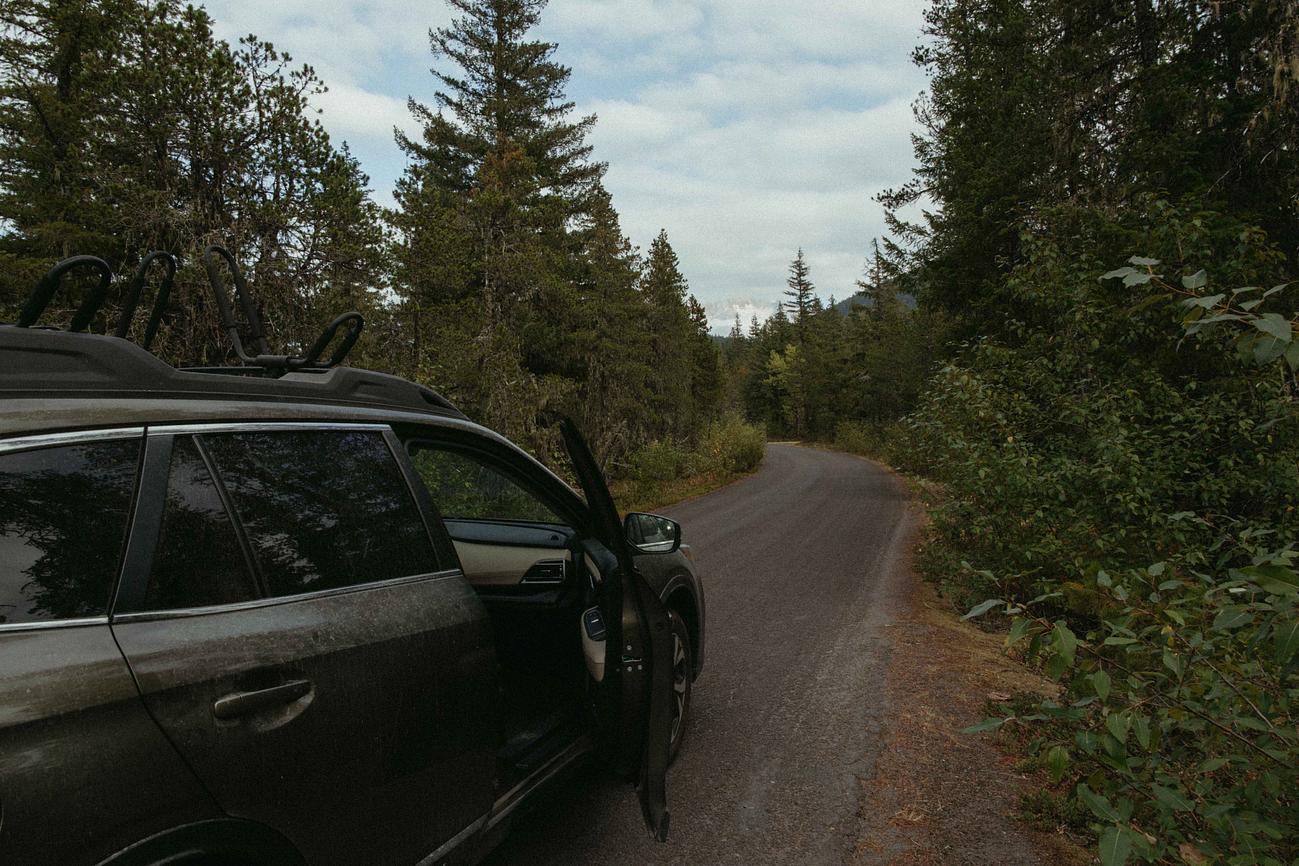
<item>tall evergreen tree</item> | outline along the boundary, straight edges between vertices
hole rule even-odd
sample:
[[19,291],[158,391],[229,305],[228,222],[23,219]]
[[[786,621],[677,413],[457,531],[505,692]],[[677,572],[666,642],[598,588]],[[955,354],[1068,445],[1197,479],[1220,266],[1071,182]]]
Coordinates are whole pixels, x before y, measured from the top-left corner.
[[650,246],[640,286],[648,308],[646,322],[651,338],[651,360],[655,372],[650,400],[654,435],[681,438],[690,431],[692,417],[692,391],[693,361],[690,346],[693,327],[687,305],[688,286],[679,268],[679,261],[665,230],[661,230]]
[[793,320],[793,327],[796,341],[801,345],[806,341],[810,318],[819,302],[815,299],[813,286],[810,280],[810,271],[805,259],[803,249],[799,248],[796,257],[790,264],[787,282],[788,289],[783,293],[789,300],[788,304]]
[[[586,138],[595,117],[571,118],[573,106],[563,95],[571,71],[552,60],[556,45],[527,38],[545,5],[544,0],[447,0],[459,14],[451,25],[429,33],[433,56],[450,66],[432,71],[439,86],[433,109],[411,98],[409,105],[422,127],[419,137],[396,136],[410,163],[396,190],[400,290],[414,305],[452,304],[459,315],[472,315],[470,357],[443,368],[472,370],[461,396],[488,422],[526,438],[538,403],[558,397],[552,374],[573,374],[573,368],[550,369],[556,354],[529,350],[556,340],[547,323],[571,315],[552,306],[578,297],[567,287],[579,275],[569,227],[591,214],[605,166],[591,160]],[[520,399],[520,389],[534,396]],[[527,331],[527,347],[519,339]]]

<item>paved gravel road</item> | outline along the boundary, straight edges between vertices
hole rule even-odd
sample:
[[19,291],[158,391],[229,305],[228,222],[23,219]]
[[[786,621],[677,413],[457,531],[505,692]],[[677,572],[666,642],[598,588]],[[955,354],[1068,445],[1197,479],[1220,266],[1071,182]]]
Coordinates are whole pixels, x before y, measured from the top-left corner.
[[899,578],[911,522],[904,491],[896,479],[869,462],[847,455],[786,445],[770,445],[762,468],[753,477],[666,511],[683,525],[684,538],[694,547],[708,602],[708,642],[705,669],[695,684],[692,714],[682,753],[667,778],[672,838],[662,845],[648,839],[633,790],[588,769],[550,789],[533,810],[519,818],[489,864],[620,864],[838,864],[848,859],[860,835],[861,779],[869,777],[879,754],[888,642],[882,635],[906,583]]

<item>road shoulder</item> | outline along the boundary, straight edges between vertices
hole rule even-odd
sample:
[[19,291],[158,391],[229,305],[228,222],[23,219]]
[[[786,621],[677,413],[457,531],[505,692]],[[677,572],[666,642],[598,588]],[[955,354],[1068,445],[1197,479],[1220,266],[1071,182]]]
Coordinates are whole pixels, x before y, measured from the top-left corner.
[[[959,620],[949,603],[915,573],[909,554],[898,566],[899,591],[891,622],[885,628],[890,660],[883,705],[889,709],[881,727],[882,748],[872,776],[862,780],[861,838],[849,861],[856,866],[880,864],[1090,864],[1088,854],[1061,835],[1033,830],[1022,817],[1019,796],[1033,787],[1032,778],[1015,770],[1014,759],[1000,752],[991,738],[959,733],[984,717],[985,703],[1025,691],[1050,692],[1056,687],[1003,654],[1001,638]],[[905,546],[913,551],[918,536]]]

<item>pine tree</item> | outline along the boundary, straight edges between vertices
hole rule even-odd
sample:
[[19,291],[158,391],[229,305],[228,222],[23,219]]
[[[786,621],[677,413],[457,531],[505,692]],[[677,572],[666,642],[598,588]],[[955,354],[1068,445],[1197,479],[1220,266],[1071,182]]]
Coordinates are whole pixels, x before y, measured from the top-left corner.
[[[591,161],[586,136],[596,119],[592,116],[571,120],[573,105],[563,97],[570,70],[552,60],[556,45],[527,38],[545,5],[544,0],[447,0],[459,15],[451,25],[429,33],[433,55],[453,68],[436,69],[435,109],[410,99],[409,107],[423,128],[419,137],[396,136],[410,163],[397,188],[398,212],[393,221],[400,235],[398,288],[413,305],[448,306],[471,338],[445,350],[470,355],[446,360],[439,368],[455,372],[465,401],[487,422],[527,439],[538,403],[558,396],[551,366],[558,363],[562,375],[572,375],[581,360],[554,323],[572,319],[576,311],[553,307],[577,301],[570,284],[580,275],[580,262],[573,254],[569,227],[589,217],[599,198],[604,165]],[[565,358],[539,349],[553,345],[568,345]]]
[[818,302],[814,296],[814,288],[810,281],[809,270],[802,248],[799,248],[795,259],[791,262],[787,282],[788,289],[783,294],[790,299],[788,304],[793,320],[795,339],[801,346],[806,341],[810,318]]
[[647,304],[646,326],[650,336],[650,356],[654,374],[650,400],[651,412],[651,429],[655,437],[683,437],[691,430],[693,361],[691,351],[692,324],[687,303],[688,287],[679,267],[679,260],[665,231],[661,230],[650,246],[639,288]]

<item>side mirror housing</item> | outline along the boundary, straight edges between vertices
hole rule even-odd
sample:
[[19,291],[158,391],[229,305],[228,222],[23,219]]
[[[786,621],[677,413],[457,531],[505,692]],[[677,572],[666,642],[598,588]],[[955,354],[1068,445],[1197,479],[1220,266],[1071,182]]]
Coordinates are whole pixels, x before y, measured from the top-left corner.
[[638,552],[661,554],[670,553],[679,549],[681,542],[681,530],[679,524],[669,518],[647,513],[633,512],[627,514],[624,520],[624,529],[628,541]]

